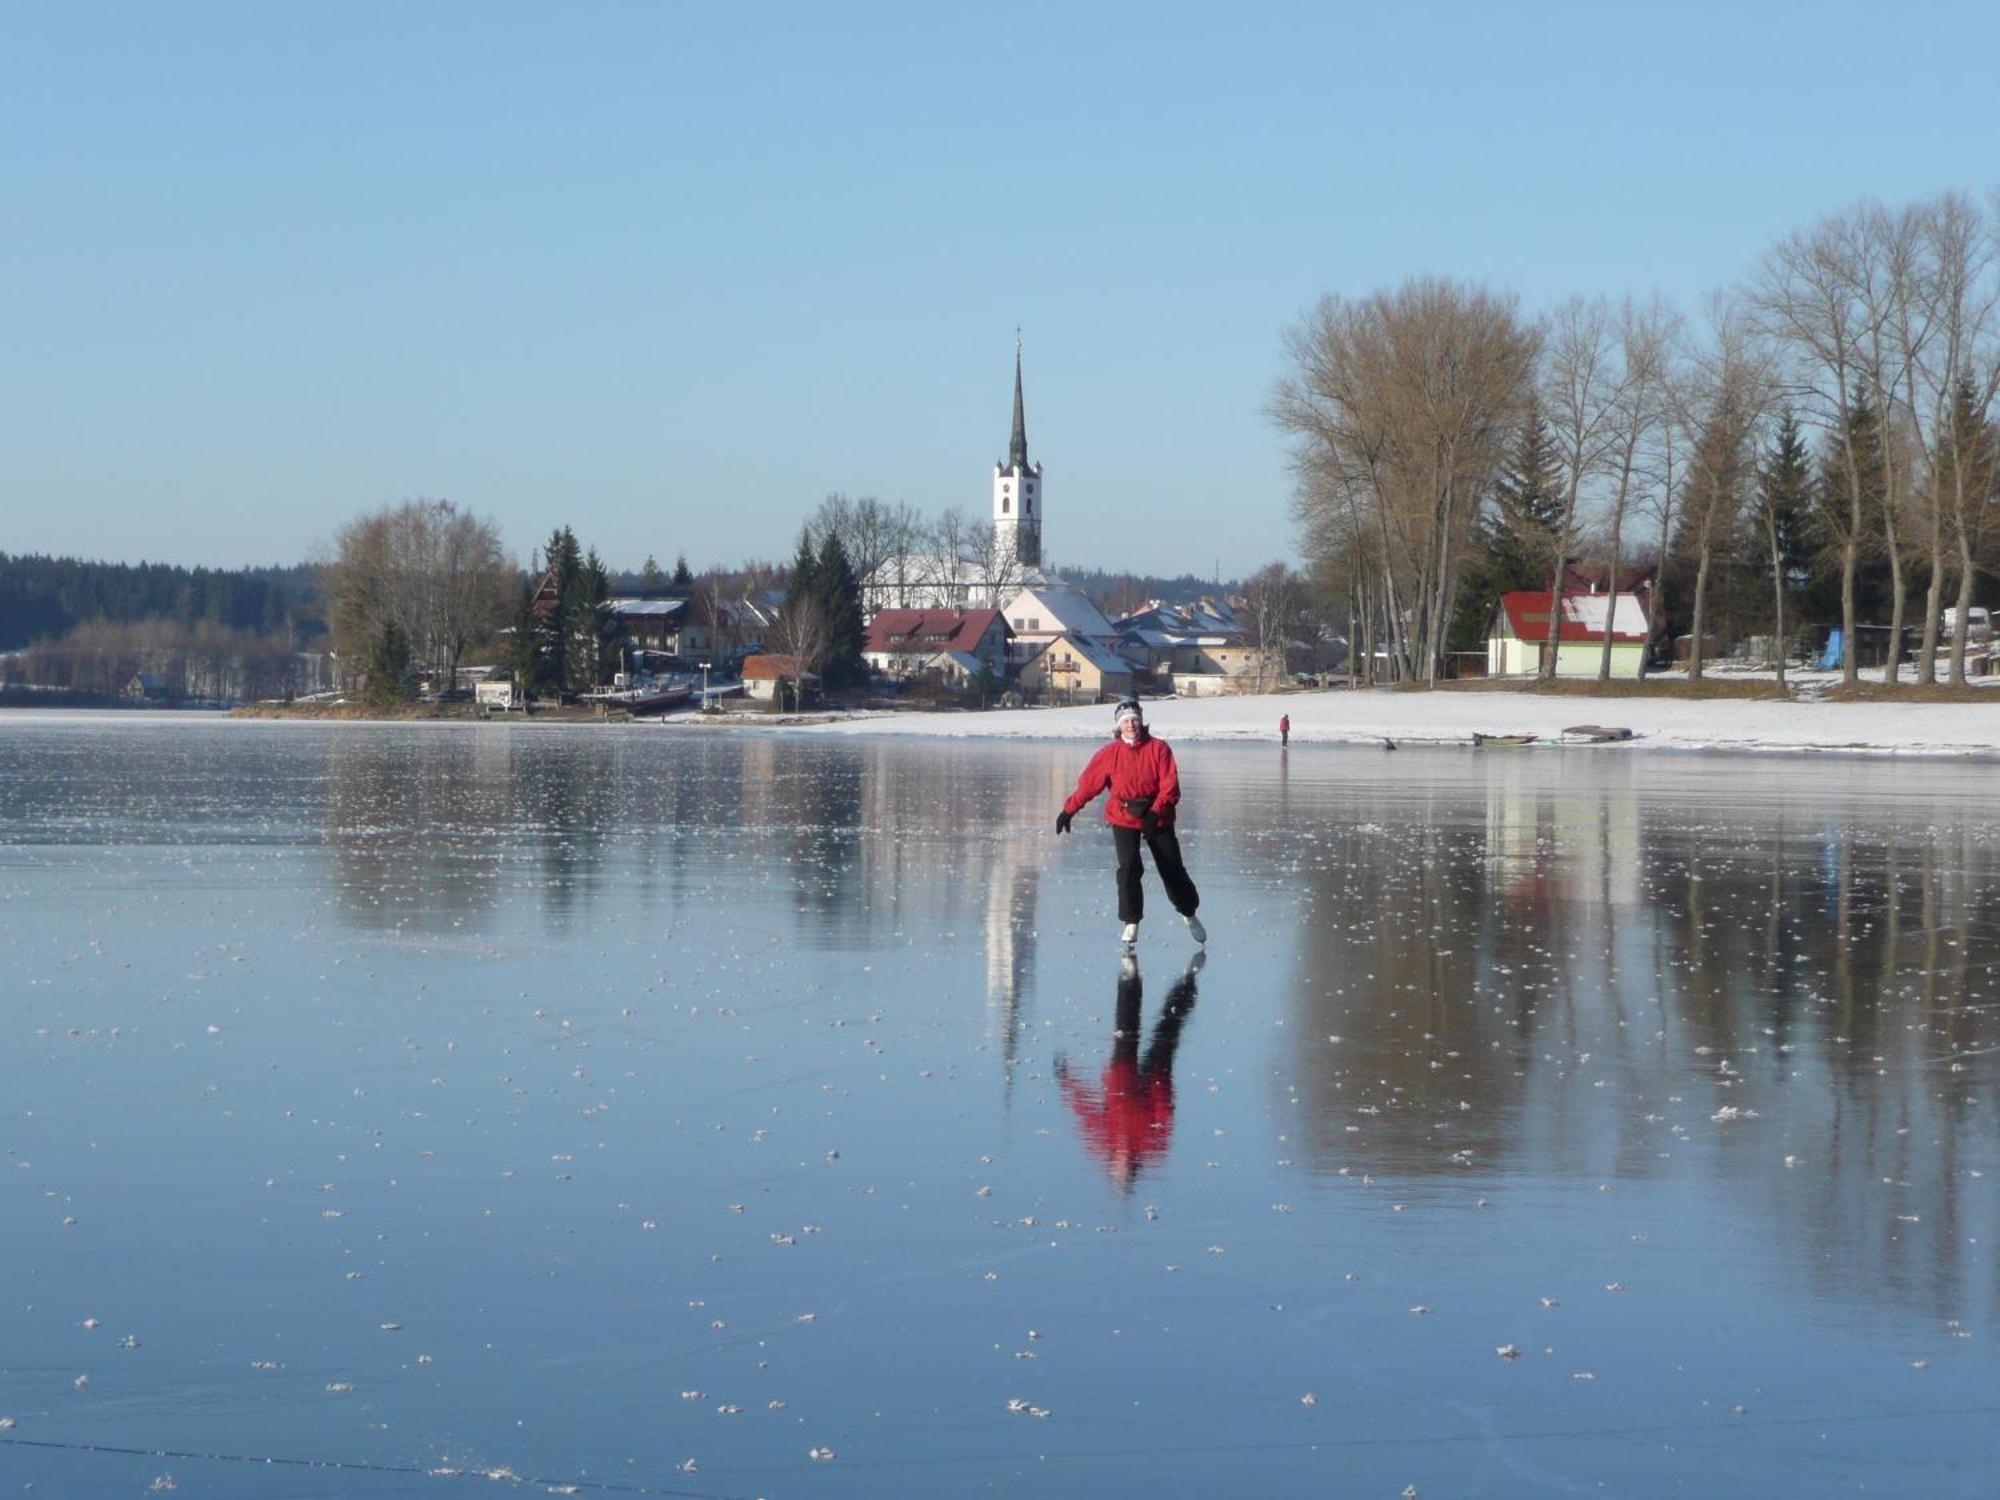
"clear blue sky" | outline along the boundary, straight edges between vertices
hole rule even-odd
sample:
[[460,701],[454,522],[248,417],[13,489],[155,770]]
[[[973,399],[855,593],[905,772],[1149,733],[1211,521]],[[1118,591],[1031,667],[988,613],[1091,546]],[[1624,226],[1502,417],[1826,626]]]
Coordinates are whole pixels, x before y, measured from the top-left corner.
[[1575,292],[1662,291],[1684,304],[1745,272],[1772,237],[1866,193],[1894,199],[2000,181],[1994,5],[994,5],[50,4],[0,0],[0,549],[223,565],[299,560],[351,515],[408,497],[447,497],[495,518],[519,555],[565,521],[619,567],[685,552],[695,565],[788,555],[802,518],[828,490],[983,513],[1009,421],[1014,326],[1024,328],[1031,450],[1047,467],[1047,546],[1059,564],[1240,574],[1290,551],[1289,473],[1262,406],[1282,367],[1281,332],[1323,291],[1357,294],[1426,271],[1513,287],[1532,311]]

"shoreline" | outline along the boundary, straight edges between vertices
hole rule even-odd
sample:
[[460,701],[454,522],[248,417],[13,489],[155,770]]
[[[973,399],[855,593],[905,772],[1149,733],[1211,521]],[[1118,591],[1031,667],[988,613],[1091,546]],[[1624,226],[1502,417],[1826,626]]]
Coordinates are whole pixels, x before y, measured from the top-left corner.
[[[1289,714],[1294,745],[1471,746],[1475,734],[1531,736],[1531,749],[1574,747],[1606,752],[1685,751],[2000,758],[2000,687],[1988,702],[1931,702],[1884,699],[1841,701],[1763,697],[1604,696],[1483,689],[1475,691],[1332,690],[1210,698],[1145,700],[1148,722],[1170,742],[1278,743],[1277,718]],[[686,712],[658,718],[601,718],[593,709],[551,709],[524,720],[519,714],[484,718],[467,705],[422,705],[408,714],[380,715],[354,705],[294,706],[260,705],[229,711],[0,709],[0,724],[97,722],[164,725],[225,722],[381,725],[633,728],[950,739],[1103,739],[1110,733],[1108,704],[1073,707],[978,711],[862,710],[775,714]],[[1604,746],[1566,738],[1563,731],[1583,724],[1632,730],[1633,739]]]

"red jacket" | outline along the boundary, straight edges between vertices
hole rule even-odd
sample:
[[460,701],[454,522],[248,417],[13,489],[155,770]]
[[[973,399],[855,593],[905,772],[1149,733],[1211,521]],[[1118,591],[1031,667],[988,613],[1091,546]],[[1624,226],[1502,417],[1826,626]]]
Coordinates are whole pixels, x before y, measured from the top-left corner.
[[1141,820],[1124,807],[1125,798],[1151,798],[1153,811],[1159,826],[1172,828],[1181,790],[1174,756],[1167,744],[1142,730],[1136,743],[1128,746],[1122,738],[1115,739],[1095,753],[1079,778],[1076,788],[1064,805],[1064,810],[1073,815],[1108,788],[1111,794],[1104,814],[1108,824],[1136,829],[1142,826]]
[[1166,1150],[1170,1139],[1175,1109],[1171,1075],[1147,1074],[1131,1059],[1114,1058],[1106,1067],[1100,1088],[1096,1093],[1066,1074],[1058,1078],[1062,1094],[1077,1117],[1086,1148],[1107,1165],[1135,1170]]

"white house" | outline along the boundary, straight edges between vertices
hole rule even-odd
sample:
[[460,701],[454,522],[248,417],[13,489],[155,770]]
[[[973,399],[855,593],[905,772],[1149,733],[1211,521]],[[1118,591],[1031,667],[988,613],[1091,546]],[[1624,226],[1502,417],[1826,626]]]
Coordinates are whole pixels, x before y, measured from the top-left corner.
[[[1555,668],[1558,677],[1595,677],[1599,671],[1607,629],[1612,643],[1611,675],[1615,678],[1639,678],[1647,644],[1647,623],[1641,601],[1633,593],[1563,594]],[[1486,666],[1491,677],[1536,675],[1546,650],[1550,619],[1548,591],[1517,591],[1502,596],[1489,637]]]
[[1102,611],[1081,592],[1059,582],[1049,581],[1019,590],[1000,609],[1013,636],[1009,655],[1017,662],[1025,662],[1046,645],[1067,634],[1091,642],[1106,651],[1117,651],[1118,633]]

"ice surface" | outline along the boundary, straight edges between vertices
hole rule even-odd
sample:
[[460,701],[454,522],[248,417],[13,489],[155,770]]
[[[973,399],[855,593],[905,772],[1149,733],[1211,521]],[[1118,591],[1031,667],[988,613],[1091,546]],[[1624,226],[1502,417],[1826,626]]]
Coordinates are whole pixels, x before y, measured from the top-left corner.
[[280,1473],[292,1493],[406,1494],[443,1470],[644,1492],[761,1495],[1232,1493],[1968,1493],[1992,1382],[1999,829],[1986,767],[1949,763],[1318,747],[1305,754],[1186,738],[1183,840],[1213,934],[1205,970],[1179,922],[1146,922],[1134,974],[1118,964],[1109,841],[1089,809],[1065,840],[1049,828],[1082,745],[587,728],[0,720],[0,1285],[0,1476],[48,1493],[272,1494],[267,1458],[340,1467]]

